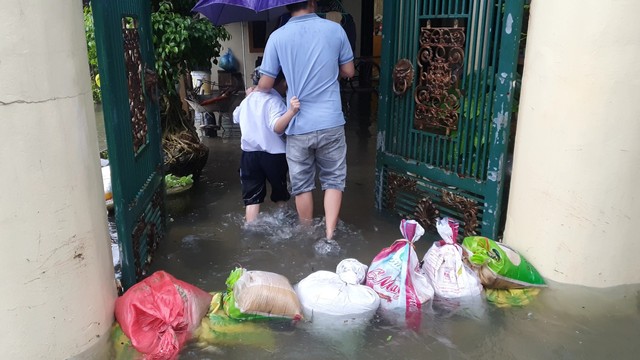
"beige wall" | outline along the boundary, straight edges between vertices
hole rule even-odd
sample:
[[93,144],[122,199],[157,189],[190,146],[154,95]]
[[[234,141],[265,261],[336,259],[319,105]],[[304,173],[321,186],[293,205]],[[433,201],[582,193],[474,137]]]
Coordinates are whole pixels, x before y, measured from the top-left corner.
[[638,97],[640,86],[640,23],[637,18],[640,8],[640,2],[633,0],[566,0],[562,1],[534,1],[532,6],[514,160],[505,242],[519,250],[548,278],[560,282],[602,287],[628,283],[640,283],[640,269],[637,253],[640,217],[640,101]]
[[0,351],[3,359],[65,359],[82,353],[103,359],[109,330],[113,320],[113,307],[116,294],[99,165],[97,136],[90,87],[81,2],[76,0],[54,1],[17,0],[2,1],[0,17],[0,117],[2,124],[0,135],[0,236],[0,269],[3,279],[0,283],[0,323],[3,329],[0,339]]
[[[255,68],[255,62],[258,56],[262,56],[262,53],[253,53],[249,52],[249,45],[248,26],[246,22],[244,23],[233,23],[224,26],[231,35],[231,39],[228,41],[222,42],[223,50],[221,51],[221,55],[226,53],[227,49],[231,49],[238,62],[239,71],[242,72],[244,77],[246,86],[251,86],[252,84],[251,74]],[[212,81],[217,82],[217,71],[221,70],[217,65],[213,65],[212,70]],[[243,32],[244,34],[244,43],[243,40]]]

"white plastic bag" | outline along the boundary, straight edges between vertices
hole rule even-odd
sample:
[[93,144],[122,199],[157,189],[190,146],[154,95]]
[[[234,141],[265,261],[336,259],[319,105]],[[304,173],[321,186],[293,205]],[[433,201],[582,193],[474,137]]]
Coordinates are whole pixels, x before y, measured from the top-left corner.
[[404,238],[397,240],[389,247],[384,249],[374,258],[367,274],[366,284],[376,291],[381,299],[381,307],[385,309],[404,308],[407,318],[419,315],[421,304],[433,298],[433,289],[424,275],[419,272],[420,265],[413,245],[424,233],[424,229],[414,220],[402,220],[400,230]]
[[351,284],[363,284],[366,277],[368,266],[361,263],[357,260],[352,258],[348,258],[343,260],[336,266],[336,272],[344,282]]
[[438,220],[437,225],[438,232],[442,238],[442,240],[435,242],[425,255],[423,259],[422,271],[430,280],[436,296],[444,298],[455,298],[469,296],[476,296],[481,294],[483,288],[475,272],[468,268],[464,263],[462,259],[463,251],[461,246],[456,241],[458,230],[458,223],[449,218],[443,218]]
[[370,288],[364,285],[350,284],[342,280],[338,274],[327,271],[317,271],[306,277],[294,287],[302,306],[304,318],[313,322],[320,322],[332,324],[357,323],[367,322],[372,318],[379,306],[380,300],[377,294]]

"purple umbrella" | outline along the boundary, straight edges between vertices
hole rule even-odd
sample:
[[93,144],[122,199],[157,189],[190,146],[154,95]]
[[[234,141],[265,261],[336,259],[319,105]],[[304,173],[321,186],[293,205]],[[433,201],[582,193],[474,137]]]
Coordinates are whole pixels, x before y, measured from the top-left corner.
[[285,5],[300,2],[302,0],[200,0],[194,7],[192,11],[200,13],[206,17],[215,25],[222,25],[235,22],[250,21],[268,21],[277,18],[286,12]]

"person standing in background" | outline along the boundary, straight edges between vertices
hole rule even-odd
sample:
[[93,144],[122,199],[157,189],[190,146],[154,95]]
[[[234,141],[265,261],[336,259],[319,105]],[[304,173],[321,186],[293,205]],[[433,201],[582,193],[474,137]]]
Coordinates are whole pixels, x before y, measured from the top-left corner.
[[311,0],[287,5],[292,17],[286,24],[272,33],[267,42],[260,70],[262,75],[256,89],[262,93],[270,90],[279,71],[283,71],[288,83],[287,98],[298,97],[302,110],[292,119],[285,132],[287,136],[286,153],[291,183],[299,219],[304,224],[311,224],[313,217],[313,201],[312,192],[315,188],[316,168],[324,195],[324,205],[326,224],[326,240],[332,240],[338,221],[346,179],[346,145],[344,129],[345,120],[342,108],[338,78],[352,78],[354,74],[353,52],[346,34],[339,24],[319,17],[315,13],[316,1]]

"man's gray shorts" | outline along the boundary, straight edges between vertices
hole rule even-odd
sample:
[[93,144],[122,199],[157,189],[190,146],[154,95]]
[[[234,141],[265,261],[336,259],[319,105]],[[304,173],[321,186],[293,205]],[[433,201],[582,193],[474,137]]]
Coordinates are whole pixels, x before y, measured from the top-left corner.
[[344,127],[340,126],[300,135],[290,135],[286,137],[286,155],[289,168],[289,174],[292,187],[291,195],[295,195],[311,191],[315,189],[315,177],[317,168],[322,190],[333,189],[344,191],[346,179],[346,145]]

